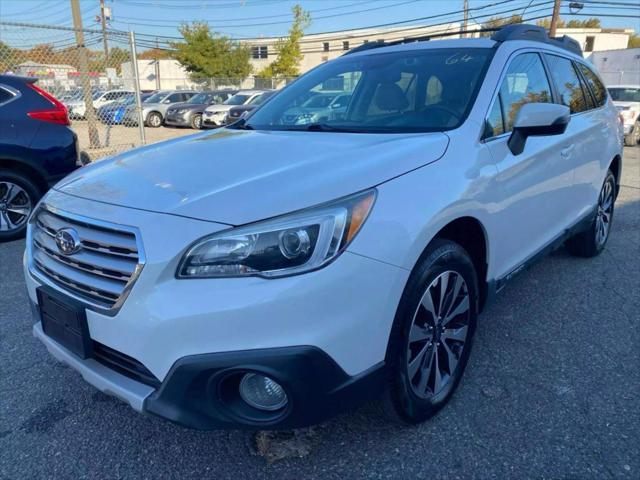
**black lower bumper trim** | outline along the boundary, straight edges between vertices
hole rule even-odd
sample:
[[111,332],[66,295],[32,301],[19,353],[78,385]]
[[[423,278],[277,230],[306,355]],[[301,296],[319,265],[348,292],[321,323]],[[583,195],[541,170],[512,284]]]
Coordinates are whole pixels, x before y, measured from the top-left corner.
[[[144,410],[187,427],[205,430],[218,429],[282,429],[297,428],[318,423],[336,414],[378,397],[382,393],[385,383],[386,373],[383,361],[353,378],[344,372],[331,357],[316,347],[299,346],[293,347],[198,355],[183,358],[176,362],[158,390],[145,400]],[[282,385],[288,395],[288,402],[281,412],[271,413],[260,412],[246,405],[235,397],[239,380],[245,372],[258,372],[269,376]]]

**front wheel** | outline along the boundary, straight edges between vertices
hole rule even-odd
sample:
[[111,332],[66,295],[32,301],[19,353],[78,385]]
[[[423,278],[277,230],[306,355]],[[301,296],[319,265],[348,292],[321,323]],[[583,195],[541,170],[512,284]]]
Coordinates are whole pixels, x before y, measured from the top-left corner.
[[467,364],[477,321],[478,289],[476,272],[469,254],[459,244],[446,240],[435,240],[425,253],[409,279],[399,306],[391,333],[387,354],[389,366],[389,384],[383,400],[384,409],[389,416],[404,423],[419,423],[432,417],[448,402],[459,383]]
[[156,128],[160,127],[162,125],[163,119],[160,113],[156,112],[152,112],[148,115],[147,119],[147,123],[149,127]]
[[624,137],[624,142],[625,146],[633,146],[637,145],[640,141],[640,120],[634,124],[631,134],[630,133]]
[[0,242],[14,240],[23,237],[25,233],[28,219],[33,209],[37,203],[41,195],[38,189],[30,179],[19,173],[5,170],[0,170]]
[[611,171],[608,171],[599,196],[595,216],[587,229],[575,235],[567,240],[566,245],[568,250],[572,255],[584,257],[594,257],[601,253],[607,242],[609,237],[613,219],[615,198],[616,194],[616,182],[615,177]]
[[196,114],[192,117],[191,121],[191,125],[192,129],[194,129],[198,130],[202,128],[202,115],[200,114]]

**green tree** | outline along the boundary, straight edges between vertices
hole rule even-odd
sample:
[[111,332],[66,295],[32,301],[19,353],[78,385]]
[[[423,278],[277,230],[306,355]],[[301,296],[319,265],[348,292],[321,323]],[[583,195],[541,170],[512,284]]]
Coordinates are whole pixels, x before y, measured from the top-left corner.
[[142,52],[138,55],[138,59],[149,59],[153,60],[160,59],[169,59],[173,58],[172,52],[165,49],[155,48],[151,48]]
[[633,33],[629,38],[629,40],[627,48],[640,48],[640,35]]
[[[507,25],[516,24],[522,23],[523,19],[521,15],[513,15],[509,17],[492,17],[487,20],[482,26],[483,29],[491,29],[500,28]],[[494,33],[490,31],[491,32],[482,32],[480,36],[489,37]]]
[[4,42],[0,41],[0,74],[9,71],[13,71],[17,65],[21,63],[25,60],[25,56],[23,51],[11,47]]
[[303,58],[303,54],[300,47],[300,41],[304,34],[304,30],[310,25],[311,21],[310,14],[299,5],[295,5],[292,9],[293,17],[293,22],[289,30],[288,37],[277,42],[275,46],[277,53],[277,58],[270,64],[261,71],[258,75],[265,78],[276,77],[290,77],[300,75],[299,64]]
[[185,67],[194,81],[215,77],[230,78],[245,78],[251,73],[252,67],[249,61],[250,55],[250,47],[241,45],[225,36],[213,34],[207,24],[195,22],[190,26],[186,24],[179,28],[184,40],[183,42],[172,42],[171,46],[175,51],[173,57]]
[[[566,23],[562,18],[558,18],[557,28],[600,28],[601,24],[600,19],[596,18],[591,18],[583,20],[579,20],[573,19]],[[541,26],[547,29],[550,29],[551,20],[549,17],[536,21],[536,25]]]

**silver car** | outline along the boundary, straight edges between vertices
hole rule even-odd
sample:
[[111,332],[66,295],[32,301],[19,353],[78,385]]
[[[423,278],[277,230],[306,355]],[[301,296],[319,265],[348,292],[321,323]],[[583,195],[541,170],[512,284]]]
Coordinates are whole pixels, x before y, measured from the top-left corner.
[[[166,113],[169,107],[175,104],[185,102],[198,93],[197,91],[175,90],[168,90],[164,91],[158,91],[144,102],[142,112],[142,117],[145,125],[149,127],[158,128],[163,124]],[[123,123],[127,125],[137,125],[138,121],[136,110],[136,105],[131,105],[127,110],[125,114]]]

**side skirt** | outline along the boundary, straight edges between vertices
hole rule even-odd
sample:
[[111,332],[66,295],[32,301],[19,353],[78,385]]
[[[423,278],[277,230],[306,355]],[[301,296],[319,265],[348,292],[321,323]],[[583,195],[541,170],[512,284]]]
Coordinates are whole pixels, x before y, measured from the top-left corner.
[[483,309],[493,301],[494,301],[497,294],[501,292],[509,282],[523,272],[527,270],[538,261],[554,251],[562,247],[567,240],[576,234],[584,231],[590,227],[596,214],[597,206],[595,208],[573,225],[565,230],[564,232],[526,260],[521,264],[499,279],[489,280],[488,287],[487,300]]

